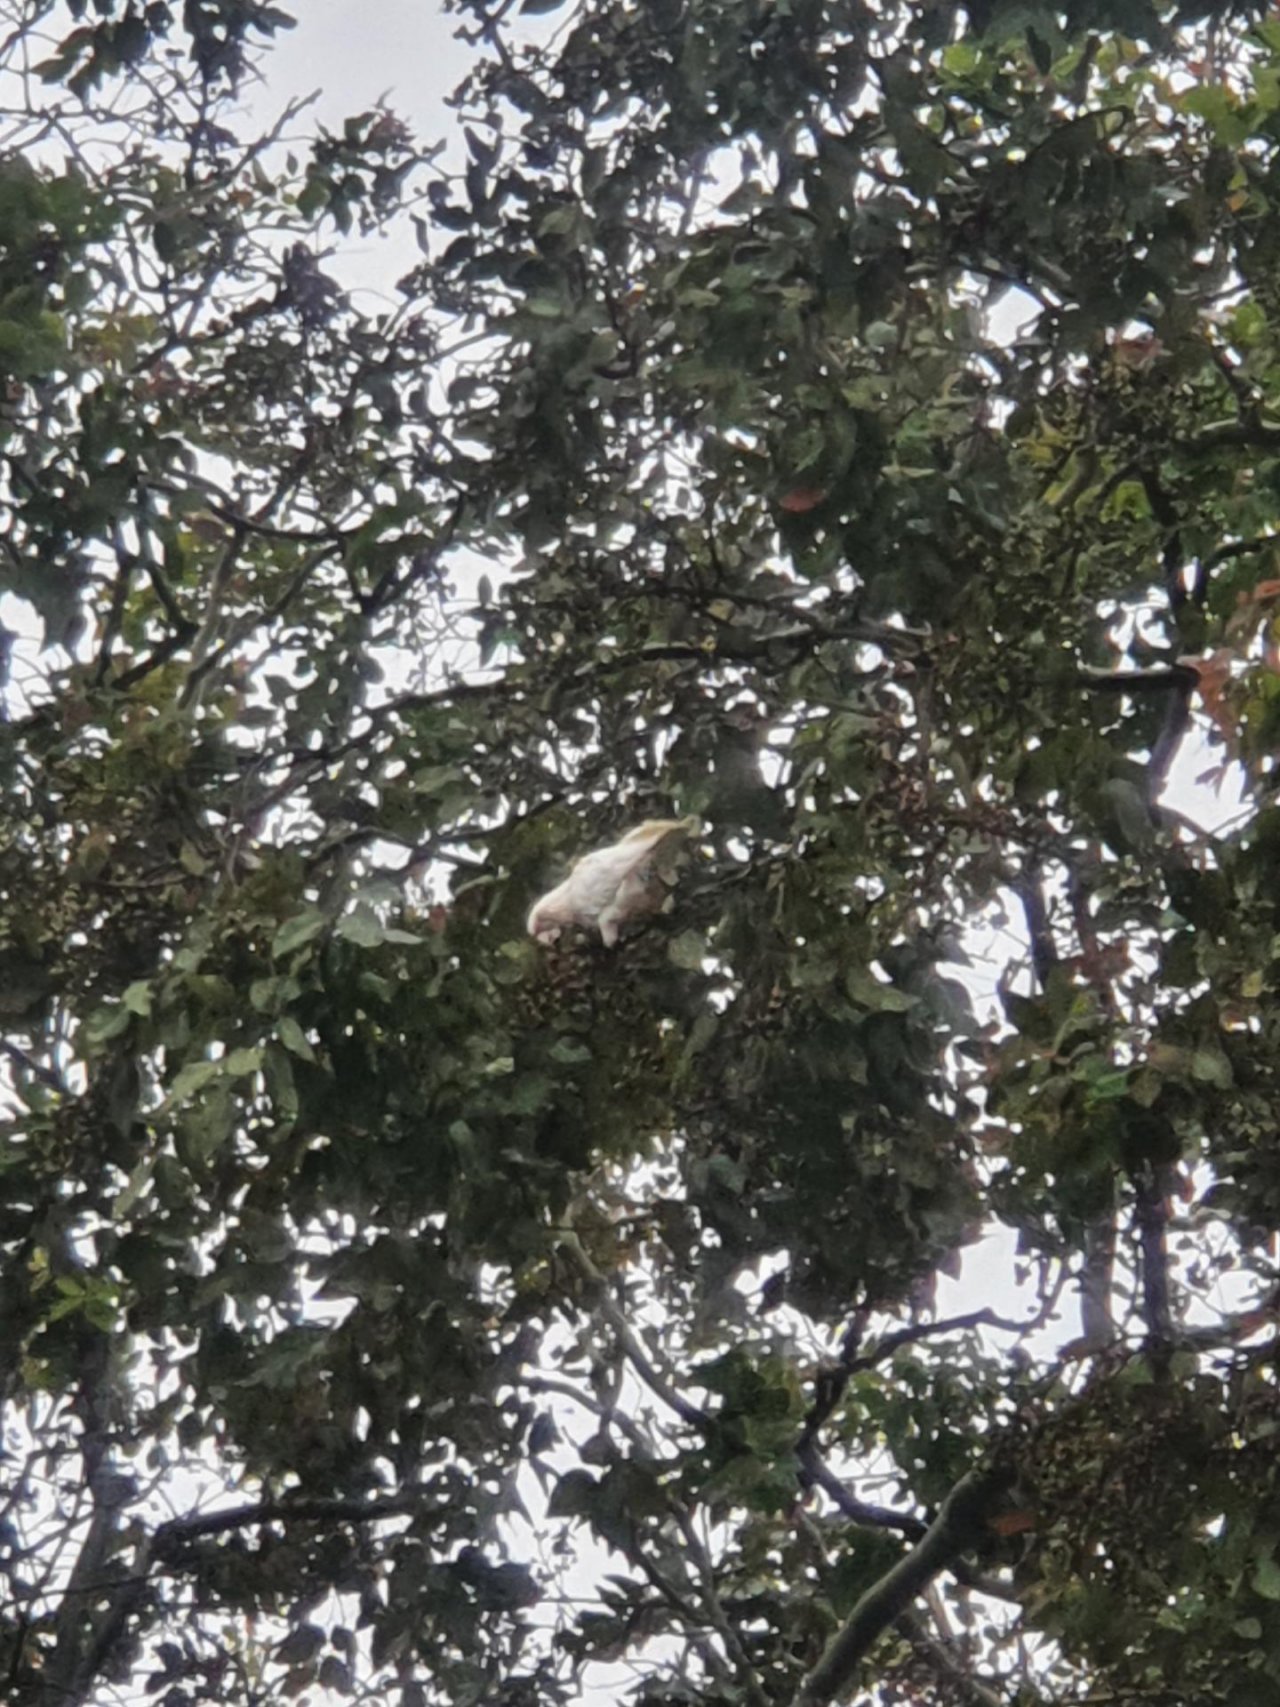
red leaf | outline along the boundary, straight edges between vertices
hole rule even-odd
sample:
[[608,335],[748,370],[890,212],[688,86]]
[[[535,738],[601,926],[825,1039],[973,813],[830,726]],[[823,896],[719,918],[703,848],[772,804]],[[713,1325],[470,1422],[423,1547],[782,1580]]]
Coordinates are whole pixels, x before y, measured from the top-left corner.
[[987,1521],[989,1526],[997,1535],[1008,1536],[1024,1532],[1034,1528],[1036,1521],[1034,1514],[1030,1510],[1022,1509],[1010,1511],[996,1515]]
[[780,508],[789,514],[805,514],[820,505],[828,495],[825,488],[811,487],[798,487],[785,494],[779,501]]

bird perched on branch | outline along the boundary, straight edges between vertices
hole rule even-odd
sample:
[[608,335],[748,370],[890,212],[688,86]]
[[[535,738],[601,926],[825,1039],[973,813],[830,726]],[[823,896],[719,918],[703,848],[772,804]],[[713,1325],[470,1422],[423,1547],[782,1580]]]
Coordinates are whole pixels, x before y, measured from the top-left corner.
[[597,926],[606,947],[616,944],[621,926],[630,920],[660,913],[666,902],[675,862],[683,842],[701,828],[696,816],[679,820],[649,820],[633,828],[619,841],[579,858],[565,880],[535,903],[528,916],[528,931],[539,942],[554,943],[568,925]]

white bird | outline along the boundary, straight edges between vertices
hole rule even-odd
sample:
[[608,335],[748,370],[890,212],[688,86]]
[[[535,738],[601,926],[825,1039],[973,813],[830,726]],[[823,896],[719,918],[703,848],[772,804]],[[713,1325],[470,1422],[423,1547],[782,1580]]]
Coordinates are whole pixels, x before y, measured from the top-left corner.
[[528,930],[539,942],[554,943],[566,927],[575,924],[598,927],[604,945],[610,947],[616,943],[622,923],[662,911],[668,886],[664,869],[678,843],[701,828],[696,816],[678,820],[649,820],[637,826],[617,842],[579,858],[564,881],[536,902],[528,915]]

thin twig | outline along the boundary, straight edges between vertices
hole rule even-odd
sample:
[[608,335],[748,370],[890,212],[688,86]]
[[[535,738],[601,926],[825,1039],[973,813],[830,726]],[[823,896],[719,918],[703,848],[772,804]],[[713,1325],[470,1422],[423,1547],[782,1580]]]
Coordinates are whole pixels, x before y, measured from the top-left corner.
[[604,1278],[586,1253],[576,1235],[568,1233],[561,1239],[559,1247],[588,1282],[606,1319],[612,1328],[629,1360],[650,1390],[691,1426],[704,1430],[709,1429],[711,1420],[700,1408],[682,1396],[658,1369],[621,1310],[609,1295]]

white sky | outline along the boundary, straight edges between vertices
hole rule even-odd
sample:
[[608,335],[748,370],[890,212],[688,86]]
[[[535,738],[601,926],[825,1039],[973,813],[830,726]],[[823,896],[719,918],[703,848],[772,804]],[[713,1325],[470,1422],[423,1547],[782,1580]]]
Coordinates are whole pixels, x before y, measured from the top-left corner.
[[347,115],[367,109],[381,97],[426,140],[446,132],[453,118],[444,101],[474,62],[473,50],[453,38],[460,19],[446,16],[440,0],[294,0],[299,22],[295,29],[278,35],[263,64],[266,102],[252,101],[256,109],[267,111],[318,88],[323,92],[314,112],[328,127],[337,127]]

